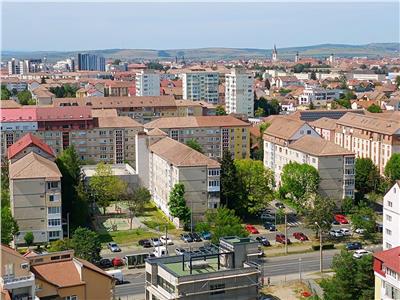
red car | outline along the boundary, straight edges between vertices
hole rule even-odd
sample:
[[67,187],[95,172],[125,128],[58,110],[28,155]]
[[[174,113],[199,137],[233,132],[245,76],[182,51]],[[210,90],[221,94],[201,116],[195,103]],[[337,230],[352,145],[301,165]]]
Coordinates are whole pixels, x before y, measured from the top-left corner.
[[124,264],[123,260],[121,258],[117,257],[116,257],[112,259],[112,263],[114,267],[116,267],[123,266]]
[[245,229],[250,233],[255,234],[259,234],[259,231],[252,225],[249,224],[245,226]]
[[290,239],[286,238],[284,234],[276,234],[276,242],[278,242],[284,244],[287,242],[287,244],[291,244],[291,243]]
[[300,232],[294,232],[293,235],[293,237],[297,239],[298,240],[303,241],[307,241],[308,239],[308,238],[304,233]]
[[336,214],[334,217],[336,221],[340,223],[341,224],[347,224],[349,223],[345,216],[340,214]]

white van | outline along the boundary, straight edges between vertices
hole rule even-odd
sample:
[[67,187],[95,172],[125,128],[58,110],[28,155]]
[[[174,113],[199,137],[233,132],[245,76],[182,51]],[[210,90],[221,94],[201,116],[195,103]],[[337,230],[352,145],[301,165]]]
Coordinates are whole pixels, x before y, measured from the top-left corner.
[[117,286],[119,284],[125,283],[124,282],[124,277],[122,271],[123,270],[108,270],[110,271],[106,271],[106,273],[113,277],[114,278],[115,278]]
[[168,255],[168,251],[165,246],[157,246],[159,247],[155,247],[153,253],[155,257],[159,257],[166,256]]

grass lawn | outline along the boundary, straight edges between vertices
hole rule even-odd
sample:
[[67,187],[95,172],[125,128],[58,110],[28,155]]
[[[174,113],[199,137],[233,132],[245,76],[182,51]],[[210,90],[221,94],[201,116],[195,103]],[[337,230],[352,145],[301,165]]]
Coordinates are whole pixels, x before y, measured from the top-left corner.
[[146,205],[142,214],[142,215],[138,217],[143,224],[150,228],[154,230],[158,230],[163,231],[165,230],[165,225],[169,226],[168,227],[168,230],[172,230],[176,228],[175,227],[171,221],[167,218],[161,210],[159,210],[153,202],[150,202],[150,203]]
[[99,234],[102,243],[106,243],[112,241],[122,245],[127,244],[137,243],[137,242],[142,239],[146,239],[157,236],[155,234],[151,232],[150,232],[146,229],[138,228],[138,229],[119,231],[113,231]]

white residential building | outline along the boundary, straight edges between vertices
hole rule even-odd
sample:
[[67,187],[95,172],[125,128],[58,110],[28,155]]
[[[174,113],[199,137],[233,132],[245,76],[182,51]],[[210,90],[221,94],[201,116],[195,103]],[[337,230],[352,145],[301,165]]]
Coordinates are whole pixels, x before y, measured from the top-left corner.
[[384,197],[383,206],[383,249],[385,250],[400,246],[400,181],[397,181]]
[[344,93],[340,90],[334,89],[330,90],[322,88],[323,87],[313,86],[306,86],[302,94],[298,96],[299,104],[300,105],[308,105],[312,102],[313,104],[317,106],[321,106],[326,105],[328,100],[339,99],[341,94]]
[[142,70],[141,72],[135,74],[136,88],[136,96],[160,96],[160,74],[153,70]]
[[205,101],[209,103],[217,104],[219,96],[219,86],[218,88],[219,80],[219,72],[191,72],[182,74],[183,99],[189,100],[200,101]]
[[253,75],[245,70],[241,68],[235,68],[230,73],[225,75],[225,105],[227,113],[244,114],[251,118],[254,114],[254,100]]
[[400,246],[374,253],[374,259],[373,266],[375,278],[375,291],[374,300],[395,300],[400,299],[400,269],[399,264],[400,250]]

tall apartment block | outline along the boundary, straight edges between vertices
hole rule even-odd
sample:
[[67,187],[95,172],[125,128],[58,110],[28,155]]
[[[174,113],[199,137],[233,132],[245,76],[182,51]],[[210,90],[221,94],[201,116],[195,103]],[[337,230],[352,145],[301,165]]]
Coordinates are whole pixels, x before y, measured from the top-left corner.
[[53,150],[46,144],[38,138],[31,134],[27,134],[8,148],[11,212],[19,227],[19,232],[14,241],[16,245],[25,244],[24,237],[27,232],[32,232],[34,236],[34,243],[43,243],[63,238],[61,216],[61,174],[57,166],[54,161],[55,157]]
[[394,184],[389,191],[385,194],[383,202],[383,239],[382,243],[383,247],[383,250],[394,248],[400,246],[400,179],[394,183]]
[[228,114],[232,113],[237,114],[242,114],[250,117],[254,116],[254,100],[253,75],[249,73],[244,69],[240,68],[234,68],[231,72],[225,75],[225,107]]
[[78,70],[85,71],[105,71],[105,59],[104,57],[93,54],[85,53],[78,53],[77,57],[78,69]]
[[135,77],[136,91],[136,96],[159,96],[160,94],[160,74],[158,73],[154,70],[143,70],[140,72],[136,73]]
[[188,100],[201,101],[205,101],[209,103],[216,104],[218,103],[219,95],[219,72],[191,72],[182,74],[183,99]]

